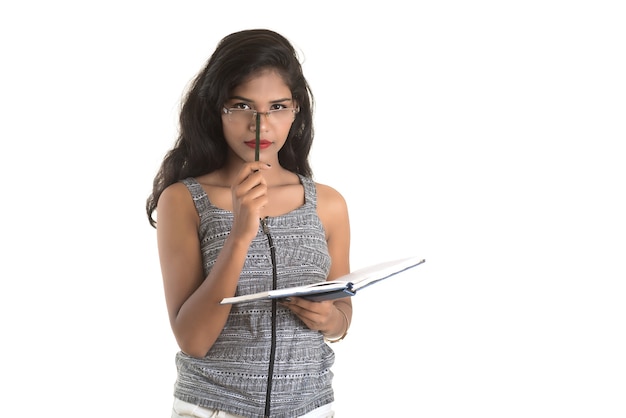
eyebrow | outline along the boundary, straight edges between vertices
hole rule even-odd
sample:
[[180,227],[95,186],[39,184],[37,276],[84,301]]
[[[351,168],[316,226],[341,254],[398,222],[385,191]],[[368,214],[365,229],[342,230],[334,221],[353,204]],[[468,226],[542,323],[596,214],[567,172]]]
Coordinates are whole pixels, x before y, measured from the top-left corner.
[[[254,103],[254,101],[248,98],[246,98],[242,96],[233,96],[228,99],[230,100],[239,100],[251,103]],[[293,99],[289,97],[290,98],[283,98],[270,101],[271,104],[280,103],[287,101],[293,101]]]

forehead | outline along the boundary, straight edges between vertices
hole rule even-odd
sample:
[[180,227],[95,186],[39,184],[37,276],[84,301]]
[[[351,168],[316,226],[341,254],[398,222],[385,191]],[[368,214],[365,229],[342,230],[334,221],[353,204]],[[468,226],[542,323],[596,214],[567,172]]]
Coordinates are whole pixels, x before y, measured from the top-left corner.
[[291,97],[291,91],[289,87],[286,83],[282,75],[275,69],[265,69],[254,73],[245,79],[242,83],[235,87],[231,93],[231,96],[249,97],[258,96],[265,97],[270,96]]

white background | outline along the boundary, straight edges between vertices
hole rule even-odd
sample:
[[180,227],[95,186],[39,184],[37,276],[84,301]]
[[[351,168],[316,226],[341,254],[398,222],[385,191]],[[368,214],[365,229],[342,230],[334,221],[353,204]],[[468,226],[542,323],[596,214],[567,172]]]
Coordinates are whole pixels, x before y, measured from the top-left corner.
[[280,31],[301,50],[304,69],[317,100],[316,137],[311,157],[316,181],[332,185],[345,195],[351,212],[353,270],[377,261],[408,255],[424,256],[427,264],[362,292],[354,298],[355,316],[350,334],[336,349],[335,385],[337,417],[624,417],[626,413],[625,201],[626,17],[615,1],[500,1],[271,2],[215,1],[4,2],[0,8],[1,70],[0,178],[2,182],[0,289],[2,416],[22,416],[169,417],[176,348],[167,320],[153,229],[148,224],[143,207],[160,160],[175,140],[178,104],[184,89],[224,35],[240,29],[263,27]]

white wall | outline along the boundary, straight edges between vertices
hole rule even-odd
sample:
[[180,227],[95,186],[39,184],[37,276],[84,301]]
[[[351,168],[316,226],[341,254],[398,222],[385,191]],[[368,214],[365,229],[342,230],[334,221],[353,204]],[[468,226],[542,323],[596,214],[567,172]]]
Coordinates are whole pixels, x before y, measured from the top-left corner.
[[423,256],[428,262],[411,272],[363,291],[354,299],[355,317],[348,339],[334,346],[338,417],[399,416],[442,417],[477,416],[486,417],[625,416],[625,278],[626,223],[624,216],[626,75],[624,15],[614,1],[440,2],[417,3],[390,1],[371,6],[366,2],[265,2],[240,0],[236,2],[14,2],[0,7],[1,70],[0,239],[4,248],[0,269],[1,364],[5,410],[17,415],[27,404],[56,413],[76,404],[65,416],[164,416],[169,416],[176,347],[167,322],[153,229],[148,226],[143,207],[157,166],[176,136],[176,111],[182,91],[223,35],[244,28],[265,27],[281,31],[303,51],[305,70],[317,100],[316,135],[312,158],[316,179],[340,189],[350,204],[353,235],[352,268],[401,255]]

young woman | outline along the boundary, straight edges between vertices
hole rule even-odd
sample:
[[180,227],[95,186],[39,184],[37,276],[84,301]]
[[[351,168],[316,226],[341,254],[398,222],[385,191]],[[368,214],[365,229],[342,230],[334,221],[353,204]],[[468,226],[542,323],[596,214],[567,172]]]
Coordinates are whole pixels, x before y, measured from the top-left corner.
[[[198,417],[332,417],[334,352],[326,342],[339,340],[346,336],[352,316],[351,298],[314,302],[299,298],[279,301],[263,301],[221,306],[222,298],[334,279],[349,272],[350,231],[347,205],[337,190],[313,181],[308,156],[313,138],[313,98],[293,46],[282,36],[270,30],[246,30],[225,36],[188,90],[180,113],[180,134],[173,148],[166,155],[154,180],[153,191],[147,201],[147,216],[156,229],[166,302],[172,329],[180,349],[176,356],[178,375],[175,385],[173,417],[191,416]],[[255,149],[258,128],[260,148]]]

